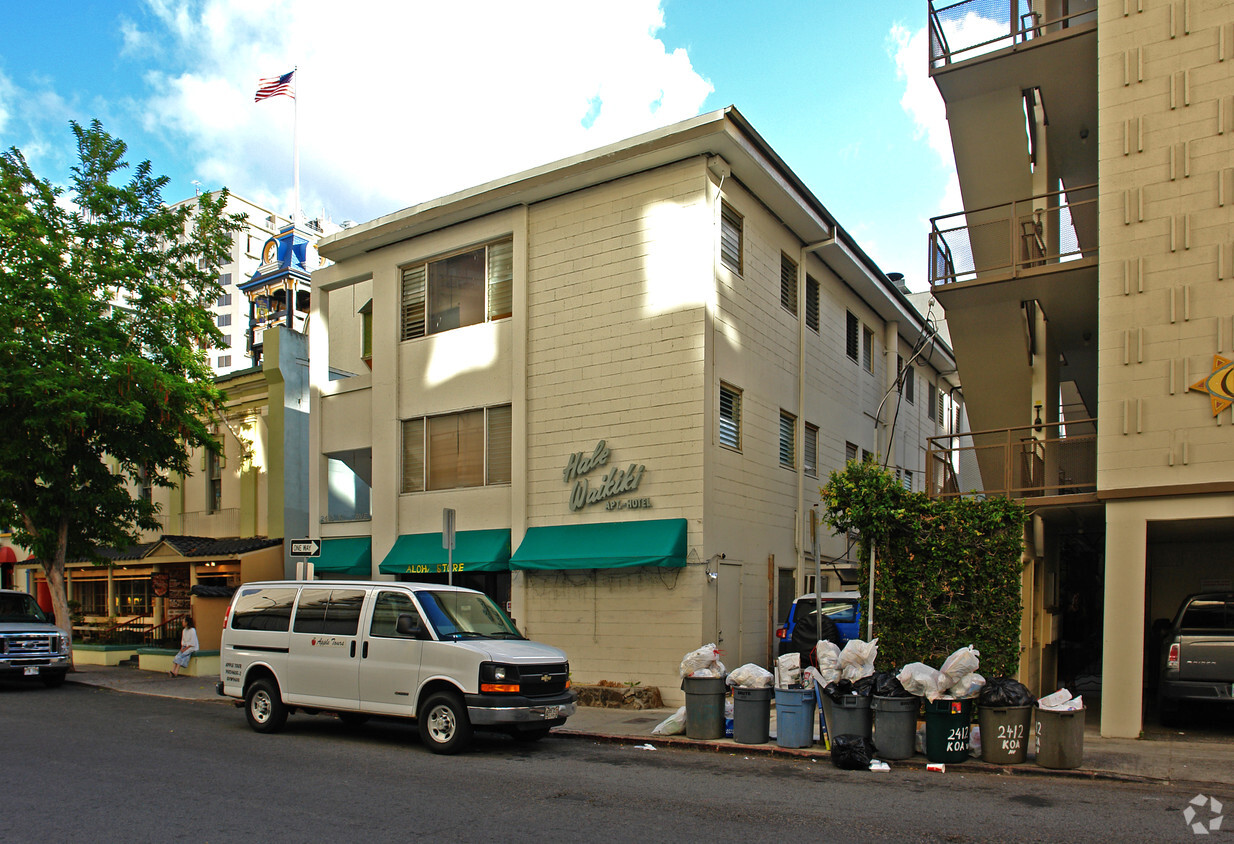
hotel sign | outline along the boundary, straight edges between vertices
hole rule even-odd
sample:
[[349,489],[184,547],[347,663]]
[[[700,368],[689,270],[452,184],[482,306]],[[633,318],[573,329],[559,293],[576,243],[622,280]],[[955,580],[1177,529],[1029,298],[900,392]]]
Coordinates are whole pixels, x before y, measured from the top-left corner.
[[572,485],[569,502],[571,511],[579,511],[591,505],[603,503],[606,510],[645,509],[651,506],[650,499],[636,497],[618,498],[637,491],[645,470],[645,465],[630,463],[627,468],[614,467],[600,477],[593,486],[591,473],[599,467],[608,466],[611,454],[605,440],[600,440],[591,453],[580,452],[570,455],[563,471],[563,482]]

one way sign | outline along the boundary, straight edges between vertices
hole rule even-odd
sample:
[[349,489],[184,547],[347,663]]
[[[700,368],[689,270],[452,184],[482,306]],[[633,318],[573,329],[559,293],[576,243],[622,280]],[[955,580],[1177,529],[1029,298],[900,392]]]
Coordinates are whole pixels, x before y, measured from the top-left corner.
[[290,550],[291,556],[296,557],[315,558],[320,556],[320,545],[318,540],[310,539],[303,539],[299,540],[292,540]]

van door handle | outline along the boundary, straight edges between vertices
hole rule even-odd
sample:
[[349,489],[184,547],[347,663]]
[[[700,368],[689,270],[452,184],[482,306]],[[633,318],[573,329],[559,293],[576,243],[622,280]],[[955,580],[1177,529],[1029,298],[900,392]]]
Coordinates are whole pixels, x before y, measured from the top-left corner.
[[367,640],[363,643],[362,654],[362,658],[367,658],[369,646],[369,641]]
[[350,655],[353,659],[356,654],[356,643],[353,639],[350,646]]

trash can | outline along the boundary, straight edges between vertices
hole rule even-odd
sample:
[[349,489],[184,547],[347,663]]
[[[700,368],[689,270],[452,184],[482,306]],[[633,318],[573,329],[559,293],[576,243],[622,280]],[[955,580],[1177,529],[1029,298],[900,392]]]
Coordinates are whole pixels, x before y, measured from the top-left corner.
[[959,763],[968,759],[973,703],[971,699],[927,701],[925,705],[925,747],[927,759],[931,762],[942,763]]
[[1072,769],[1080,767],[1083,757],[1083,738],[1086,712],[1082,709],[1073,711],[1054,711],[1036,707],[1035,728],[1034,727],[1036,764],[1042,767],[1056,769]]
[[808,747],[813,744],[815,703],[815,693],[813,689],[790,689],[776,688],[775,693],[777,732],[777,746],[791,748]]
[[920,707],[920,698],[915,696],[909,697],[896,697],[874,696],[869,704],[872,714],[872,738],[879,758],[897,760],[911,758],[914,754],[918,712]]
[[686,696],[686,737],[696,739],[713,739],[725,737],[725,707],[726,685],[724,677],[685,677],[681,686]]
[[996,764],[1020,764],[1026,762],[1033,707],[1028,705],[1009,707],[978,706],[978,720],[981,738],[981,757],[983,761]]
[[824,706],[827,733],[829,737],[848,734],[870,739],[872,730],[871,698],[867,696],[851,695],[844,695],[838,698],[833,698],[823,693],[820,697],[825,701]]
[[770,705],[773,690],[769,688],[750,688],[734,687],[733,692],[734,704],[733,739],[736,743],[747,744],[764,744],[769,741]]

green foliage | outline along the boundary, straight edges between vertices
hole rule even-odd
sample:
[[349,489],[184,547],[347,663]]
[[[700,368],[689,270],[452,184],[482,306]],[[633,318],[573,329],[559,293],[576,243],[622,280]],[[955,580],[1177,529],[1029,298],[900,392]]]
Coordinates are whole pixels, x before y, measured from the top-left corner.
[[922,661],[937,668],[953,650],[972,643],[981,653],[981,671],[985,676],[1014,675],[1019,661],[1021,547],[1025,514],[1021,504],[1005,498],[932,500],[924,494],[907,492],[873,461],[854,462],[831,474],[822,494],[826,520],[838,534],[858,530],[862,538],[862,604],[868,606],[870,545],[875,549],[874,632],[879,640],[879,661],[884,667],[897,669],[910,662]]
[[108,135],[97,120],[88,128],[72,123],[78,154],[68,193],[35,175],[16,147],[0,155],[0,399],[8,428],[0,443],[0,522],[15,526],[14,541],[29,548],[46,569],[59,625],[68,626],[68,607],[62,594],[65,558],[99,558],[98,548],[123,546],[135,540],[137,528],[158,529],[154,506],[128,492],[144,470],[156,485],[170,486],[170,476],[189,471],[188,450],[199,445],[218,450],[205,422],[220,399],[204,350],[221,336],[207,307],[222,293],[215,268],[226,259],[241,217],[224,213],[228,192],[201,196],[195,208],[165,206],[160,194],[168,179],[152,176],[149,161],[136,166],[127,182],[117,178],[127,168],[125,143]]

